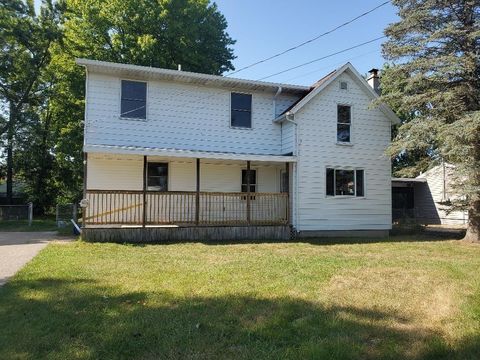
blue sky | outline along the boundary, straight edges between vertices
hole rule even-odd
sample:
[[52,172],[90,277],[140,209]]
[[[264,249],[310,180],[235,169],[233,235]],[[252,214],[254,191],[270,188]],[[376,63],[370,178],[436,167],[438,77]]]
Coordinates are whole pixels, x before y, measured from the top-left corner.
[[[384,0],[294,0],[216,0],[219,10],[227,17],[229,35],[238,42],[234,46],[236,58],[233,63],[237,69],[272,55],[316,36],[381,4]],[[395,6],[388,4],[353,23],[297,50],[234,75],[236,77],[256,80],[286,69],[381,36],[385,27],[397,19]],[[327,73],[349,61],[363,74],[373,67],[382,67],[384,60],[381,55],[381,44],[384,39],[315,63],[268,79],[268,81],[310,85]],[[41,0],[35,0],[37,4]]]

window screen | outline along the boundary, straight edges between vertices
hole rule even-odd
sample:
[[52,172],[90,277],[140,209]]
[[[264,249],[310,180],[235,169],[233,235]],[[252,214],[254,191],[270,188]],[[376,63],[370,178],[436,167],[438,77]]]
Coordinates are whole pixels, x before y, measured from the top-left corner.
[[121,85],[121,118],[127,118],[146,119],[146,92],[147,84],[144,82],[122,80]]
[[361,197],[365,196],[364,183],[364,170],[351,170],[327,168],[326,171],[326,196],[354,196]]
[[232,93],[231,96],[231,126],[234,127],[247,128],[251,128],[251,115],[252,99],[252,95],[248,94]]
[[350,142],[351,138],[351,107],[346,105],[337,105],[337,142]]
[[344,195],[355,196],[355,191],[354,170],[335,170],[335,195]]

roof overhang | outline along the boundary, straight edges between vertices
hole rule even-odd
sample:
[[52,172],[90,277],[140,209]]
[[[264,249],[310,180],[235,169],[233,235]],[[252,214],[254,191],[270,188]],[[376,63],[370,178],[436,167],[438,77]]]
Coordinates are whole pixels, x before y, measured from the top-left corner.
[[91,145],[85,144],[83,150],[87,153],[119,154],[130,155],[155,156],[159,156],[175,158],[197,158],[204,159],[227,160],[255,161],[264,162],[277,162],[281,163],[290,162],[296,162],[296,156],[273,155],[255,154],[226,153],[188,150],[155,148],[128,146],[102,145]]
[[393,184],[393,182],[402,183],[426,183],[427,181],[427,179],[423,178],[391,178]]
[[180,82],[196,85],[206,86],[221,87],[232,89],[238,89],[256,91],[277,92],[280,87],[282,88],[282,93],[288,93],[298,95],[302,95],[311,88],[307,86],[267,82],[233,78],[222,76],[159,68],[126,64],[108,62],[81,58],[76,58],[76,64],[86,67],[89,72],[94,72],[113,75],[122,77],[149,80],[158,80]]

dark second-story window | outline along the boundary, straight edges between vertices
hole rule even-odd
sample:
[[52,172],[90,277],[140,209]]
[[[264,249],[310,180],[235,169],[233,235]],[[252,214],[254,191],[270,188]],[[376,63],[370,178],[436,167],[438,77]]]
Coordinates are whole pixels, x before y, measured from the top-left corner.
[[251,112],[252,108],[252,94],[231,93],[231,126],[241,128],[251,128],[252,126]]
[[351,142],[351,107],[347,105],[337,105],[337,142],[346,143]]
[[146,104],[147,86],[146,82],[132,81],[126,80],[122,80],[121,85],[121,117],[124,118],[142,119],[146,119]]

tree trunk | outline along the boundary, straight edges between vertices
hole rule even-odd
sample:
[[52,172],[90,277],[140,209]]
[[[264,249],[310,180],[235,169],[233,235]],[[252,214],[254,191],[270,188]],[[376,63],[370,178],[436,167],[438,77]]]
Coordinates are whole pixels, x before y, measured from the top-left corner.
[[7,199],[7,204],[12,205],[13,203],[13,139],[14,131],[15,113],[15,109],[12,103],[10,103],[9,116],[9,120],[7,130],[7,181],[6,185]]
[[45,117],[44,125],[42,129],[42,134],[40,147],[39,151],[41,152],[40,156],[39,169],[38,175],[35,181],[35,188],[37,197],[38,205],[36,205],[37,211],[40,215],[44,215],[46,208],[49,204],[47,202],[47,197],[48,195],[45,191],[46,184],[46,180],[48,176],[52,176],[51,171],[51,164],[49,160],[48,145],[50,130],[51,114],[48,108],[47,113]]
[[469,219],[467,231],[464,240],[471,242],[480,242],[480,200],[478,199],[473,202],[471,207],[469,210]]
[[474,140],[472,145],[473,153],[473,173],[471,176],[473,185],[476,190],[471,197],[470,207],[468,211],[468,226],[466,234],[464,240],[472,242],[480,242],[480,170],[478,166],[480,163],[480,131],[477,131],[477,135]]

